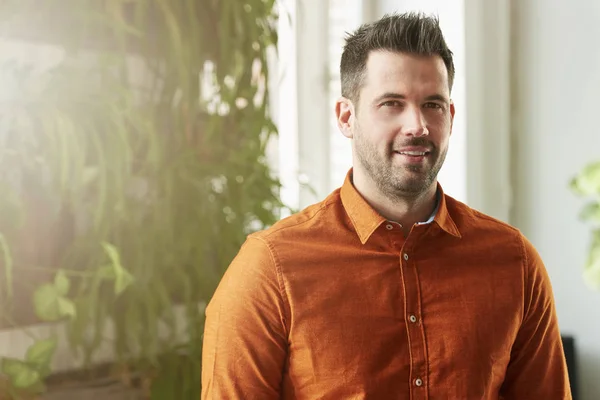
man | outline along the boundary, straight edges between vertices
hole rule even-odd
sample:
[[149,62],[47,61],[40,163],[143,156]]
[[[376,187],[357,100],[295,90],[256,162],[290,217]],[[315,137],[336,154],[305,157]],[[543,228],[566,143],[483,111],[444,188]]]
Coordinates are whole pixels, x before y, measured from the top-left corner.
[[436,18],[411,13],[387,16],[372,24],[363,26],[347,38],[341,62],[342,96],[336,104],[337,123],[342,133],[352,140],[353,166],[342,187],[318,204],[249,237],[227,271],[207,309],[203,357],[203,399],[319,399],[323,400],[468,399],[569,400],[571,396],[550,281],[538,253],[517,229],[474,210],[444,194],[436,178],[446,156],[455,110],[450,95],[454,73],[452,54],[447,47]]

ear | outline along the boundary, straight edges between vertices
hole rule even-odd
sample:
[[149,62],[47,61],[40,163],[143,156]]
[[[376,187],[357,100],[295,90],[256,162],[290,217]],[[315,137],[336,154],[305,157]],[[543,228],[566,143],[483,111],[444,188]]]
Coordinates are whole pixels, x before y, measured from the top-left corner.
[[450,103],[450,107],[451,121],[451,127],[450,132],[452,133],[453,124],[455,113],[455,105],[453,101],[451,99]]
[[352,127],[354,115],[354,107],[351,101],[344,97],[340,97],[336,102],[335,113],[336,111],[336,119],[338,127],[342,134],[346,137],[352,139],[353,137],[353,132]]

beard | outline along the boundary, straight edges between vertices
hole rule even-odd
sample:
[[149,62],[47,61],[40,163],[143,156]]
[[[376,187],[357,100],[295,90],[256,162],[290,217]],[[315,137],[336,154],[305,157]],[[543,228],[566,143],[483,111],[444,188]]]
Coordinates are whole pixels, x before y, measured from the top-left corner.
[[[357,160],[363,168],[366,174],[375,184],[382,194],[391,199],[415,198],[426,192],[435,184],[439,172],[445,160],[448,148],[440,149],[425,137],[415,137],[402,142],[390,143],[384,154],[371,142],[365,136],[364,132],[357,129],[354,135],[354,147]],[[394,150],[406,146],[413,146],[426,147],[430,150],[425,163],[418,165],[399,165],[394,161],[395,155]]]

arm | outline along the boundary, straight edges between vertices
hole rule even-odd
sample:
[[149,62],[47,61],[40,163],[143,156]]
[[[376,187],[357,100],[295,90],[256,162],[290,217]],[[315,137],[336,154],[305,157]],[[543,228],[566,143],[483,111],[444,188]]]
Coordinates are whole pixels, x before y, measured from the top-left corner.
[[524,252],[525,295],[523,320],[511,352],[511,357],[501,391],[502,398],[508,400],[531,399],[560,400],[572,400],[565,357],[560,334],[550,280],[541,258],[531,243],[526,239],[522,237]]
[[202,370],[202,400],[259,400],[280,399],[280,394],[284,365],[287,353],[287,333],[286,326],[287,304],[283,295],[282,283],[270,249],[264,241],[250,236],[224,275],[206,310],[206,320],[203,343]]

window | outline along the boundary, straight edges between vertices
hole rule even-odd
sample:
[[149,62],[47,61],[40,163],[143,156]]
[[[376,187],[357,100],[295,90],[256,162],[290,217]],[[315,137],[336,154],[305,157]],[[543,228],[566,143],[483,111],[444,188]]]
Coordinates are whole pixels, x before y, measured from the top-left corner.
[[345,32],[354,30],[361,21],[363,0],[288,0],[280,3],[282,13],[279,22],[279,74],[274,99],[275,118],[280,129],[275,160],[276,169],[283,185],[281,196],[284,202],[293,207],[300,208],[320,200],[343,183],[344,176],[351,165],[350,141],[342,136],[337,127],[334,112],[335,101],[340,94],[339,64]]
[[363,21],[362,4],[364,0],[329,0],[329,10],[328,43],[329,48],[328,59],[329,82],[328,91],[330,118],[329,136],[330,140],[330,165],[328,187],[332,190],[342,185],[345,176],[352,164],[351,141],[342,135],[337,126],[334,111],[335,100],[340,96],[340,82],[339,65],[346,34],[355,30]]

